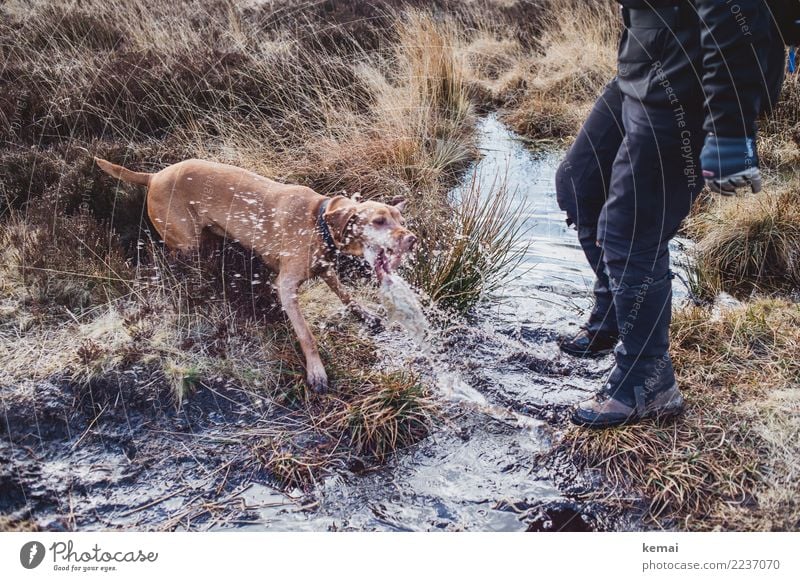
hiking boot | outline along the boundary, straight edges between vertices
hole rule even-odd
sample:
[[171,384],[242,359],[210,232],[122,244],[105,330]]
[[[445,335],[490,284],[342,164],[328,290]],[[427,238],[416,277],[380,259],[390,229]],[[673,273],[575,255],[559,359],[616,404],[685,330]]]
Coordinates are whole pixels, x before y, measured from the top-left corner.
[[674,417],[682,413],[685,406],[683,397],[674,382],[669,388],[653,393],[647,393],[642,390],[637,390],[637,401],[635,405],[631,406],[611,396],[610,386],[608,385],[593,397],[578,404],[571,418],[572,422],[578,425],[593,428],[605,428],[634,423],[647,418],[658,419]]
[[617,343],[619,338],[619,334],[603,331],[591,331],[585,328],[581,328],[579,332],[571,338],[563,338],[558,347],[564,352],[577,357],[597,357],[606,355],[611,353]]

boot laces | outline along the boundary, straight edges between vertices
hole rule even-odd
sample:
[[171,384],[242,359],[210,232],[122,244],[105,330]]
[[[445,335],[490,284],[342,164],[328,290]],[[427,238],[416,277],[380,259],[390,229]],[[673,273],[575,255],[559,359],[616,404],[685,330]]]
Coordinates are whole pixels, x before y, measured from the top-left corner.
[[595,400],[600,403],[604,402],[612,398],[610,384],[606,383],[595,395]]

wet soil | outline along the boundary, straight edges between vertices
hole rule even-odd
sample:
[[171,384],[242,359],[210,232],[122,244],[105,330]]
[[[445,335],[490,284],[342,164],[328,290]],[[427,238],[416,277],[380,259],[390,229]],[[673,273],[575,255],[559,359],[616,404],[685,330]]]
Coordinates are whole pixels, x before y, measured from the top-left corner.
[[168,388],[145,368],[135,368],[80,388],[68,382],[53,381],[0,387],[0,458],[4,459],[0,472],[0,512],[18,520],[33,519],[40,528],[51,530],[89,530],[109,527],[132,528],[162,528],[189,527],[208,522],[224,510],[226,519],[247,518],[247,511],[238,509],[236,492],[253,479],[265,478],[250,452],[251,440],[241,434],[242,430],[266,420],[270,413],[260,412],[251,395],[223,384],[201,388],[178,409]]

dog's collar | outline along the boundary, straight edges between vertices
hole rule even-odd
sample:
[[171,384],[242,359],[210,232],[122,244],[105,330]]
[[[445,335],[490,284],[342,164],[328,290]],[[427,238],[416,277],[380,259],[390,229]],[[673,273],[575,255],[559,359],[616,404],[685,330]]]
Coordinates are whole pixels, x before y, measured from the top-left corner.
[[333,253],[338,252],[338,248],[328,225],[324,217],[324,215],[331,200],[330,198],[326,198],[319,207],[316,224],[316,228],[320,234],[325,244],[328,251]]

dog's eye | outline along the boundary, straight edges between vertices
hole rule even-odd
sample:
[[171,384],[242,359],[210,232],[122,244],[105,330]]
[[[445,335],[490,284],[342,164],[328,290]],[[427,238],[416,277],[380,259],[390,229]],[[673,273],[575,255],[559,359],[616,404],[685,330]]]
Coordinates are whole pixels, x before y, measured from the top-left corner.
[[385,217],[381,216],[374,219],[373,222],[374,225],[385,225],[387,221]]

